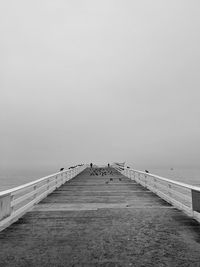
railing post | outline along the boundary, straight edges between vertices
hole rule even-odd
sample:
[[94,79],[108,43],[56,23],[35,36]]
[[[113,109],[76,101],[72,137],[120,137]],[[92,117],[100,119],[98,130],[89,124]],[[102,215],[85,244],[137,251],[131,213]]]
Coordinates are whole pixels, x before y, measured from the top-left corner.
[[64,184],[64,176],[62,172],[61,175],[61,184]]
[[[11,204],[14,199],[14,195],[11,194],[10,200]],[[14,210],[14,206],[12,206],[11,209],[11,214],[12,214]]]
[[58,187],[58,183],[57,174],[55,177],[55,181],[56,189]]
[[200,220],[200,191],[194,190],[192,188],[191,192],[192,196],[192,211],[194,218],[198,220],[199,222]]
[[134,172],[134,178],[136,182],[138,182],[138,178],[137,180],[138,175],[137,177],[137,172]]
[[49,191],[49,182],[50,182],[48,178],[47,183],[47,191]]
[[154,179],[154,187],[156,193],[157,191],[157,181],[155,177]]
[[7,194],[7,195],[0,196],[0,221],[4,219],[9,216],[10,216],[11,212],[11,194]]
[[[37,187],[37,185],[34,186],[34,191],[36,191]],[[36,199],[37,195],[37,193],[34,194],[34,199]]]
[[144,178],[145,182],[144,180],[145,183],[145,187],[147,187],[147,175],[145,173]]
[[141,175],[142,174],[138,173],[138,178],[141,184]]
[[171,184],[168,183],[168,194],[170,198],[172,193],[171,192],[171,186],[172,188]]

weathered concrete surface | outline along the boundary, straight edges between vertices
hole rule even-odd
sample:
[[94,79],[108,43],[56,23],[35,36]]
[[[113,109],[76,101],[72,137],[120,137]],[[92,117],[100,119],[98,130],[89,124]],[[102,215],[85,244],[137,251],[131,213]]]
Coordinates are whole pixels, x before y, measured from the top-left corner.
[[54,192],[18,221],[7,229],[0,233],[0,266],[99,266],[200,266],[200,225],[147,190],[118,173],[101,176],[90,176],[88,169]]

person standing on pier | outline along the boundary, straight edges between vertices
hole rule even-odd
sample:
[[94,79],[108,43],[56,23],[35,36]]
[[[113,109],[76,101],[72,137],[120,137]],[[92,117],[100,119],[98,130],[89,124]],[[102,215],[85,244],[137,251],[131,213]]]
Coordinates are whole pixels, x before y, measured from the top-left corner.
[[90,164],[90,168],[92,169],[93,168],[93,164],[91,162]]

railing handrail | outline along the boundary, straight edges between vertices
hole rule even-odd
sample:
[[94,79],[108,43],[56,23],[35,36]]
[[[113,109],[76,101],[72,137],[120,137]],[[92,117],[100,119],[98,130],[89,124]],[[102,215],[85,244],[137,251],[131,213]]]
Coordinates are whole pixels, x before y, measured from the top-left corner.
[[127,170],[129,170],[139,173],[153,177],[157,178],[158,179],[163,180],[163,181],[172,183],[178,186],[184,187],[186,188],[195,190],[200,191],[200,187],[196,186],[195,186],[181,182],[175,181],[167,178],[161,177],[161,176],[150,173],[146,173],[146,172],[133,169],[129,168],[125,168],[127,169],[124,169],[124,171]]
[[41,182],[53,177],[62,173],[65,173],[69,171],[69,172],[77,168],[78,166],[72,169],[68,169],[61,171],[58,172],[44,177],[38,179],[31,182],[26,183],[22,185],[9,189],[2,191],[0,191],[0,196],[3,196],[14,192],[17,191],[24,189]]
[[41,200],[45,198],[55,190],[68,181],[72,179],[85,169],[87,168],[87,165],[78,165],[75,167],[55,173],[25,184],[0,192],[0,231],[1,231],[10,225],[17,220],[22,216],[36,204],[40,202]]

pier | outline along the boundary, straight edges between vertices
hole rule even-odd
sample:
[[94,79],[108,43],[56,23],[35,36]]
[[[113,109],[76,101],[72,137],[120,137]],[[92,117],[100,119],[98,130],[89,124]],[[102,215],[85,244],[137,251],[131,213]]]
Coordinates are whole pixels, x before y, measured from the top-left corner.
[[200,266],[200,250],[199,197],[200,188],[187,185],[147,173],[125,168],[104,168],[94,167],[92,171],[88,166],[84,165],[70,170],[66,170],[38,180],[29,184],[9,190],[0,193],[0,202],[1,206],[0,213],[0,266],[105,266]]

